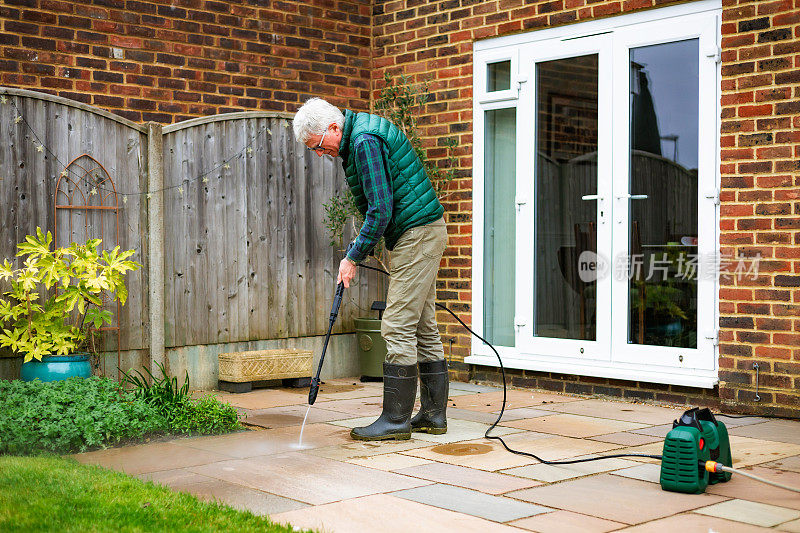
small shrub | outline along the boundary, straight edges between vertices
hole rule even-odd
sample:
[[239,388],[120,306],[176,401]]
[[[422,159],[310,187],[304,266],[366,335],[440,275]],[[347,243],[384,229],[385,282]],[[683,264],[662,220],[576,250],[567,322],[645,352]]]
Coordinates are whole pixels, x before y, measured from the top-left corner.
[[[15,270],[7,259],[0,266],[0,282],[9,281],[12,289],[1,294],[9,299],[0,298],[0,347],[9,347],[15,352],[24,356],[25,362],[48,355],[66,355],[87,349],[96,352],[93,333],[112,321],[112,312],[103,308],[105,302],[118,301],[124,306],[128,294],[124,280],[126,272],[138,269],[142,265],[126,259],[134,254],[134,250],[120,252],[119,245],[111,251],[97,251],[102,240],[94,239],[80,245],[74,243],[69,247],[51,249],[53,238],[50,232],[44,233],[37,226],[37,236],[26,236],[26,241],[19,244],[17,256],[24,258],[24,267]],[[76,324],[68,324],[67,320],[77,310]],[[42,293],[50,297],[42,302]],[[60,290],[57,294],[52,290],[55,286]]]
[[53,382],[0,381],[0,453],[17,454],[37,454],[45,452],[67,453],[112,445],[123,439],[136,439],[148,434],[162,431],[167,428],[167,421],[151,406],[131,393],[122,390],[116,382],[107,378],[92,377],[84,379],[74,378]]
[[144,369],[150,378],[149,382],[138,369],[126,374],[123,370],[126,382],[135,387],[133,392],[136,397],[144,401],[166,419],[170,433],[193,433],[212,434],[228,432],[242,429],[236,411],[232,406],[219,402],[215,396],[206,396],[198,400],[193,400],[189,395],[189,378],[187,370],[183,385],[179,388],[176,377],[170,377],[163,366],[156,363],[161,373],[159,377],[154,376],[148,369]]
[[238,415],[235,409],[230,405],[221,403],[215,396],[210,395],[197,400],[187,398],[174,404],[172,412],[167,417],[171,432],[214,434],[223,433],[243,429],[238,420]]

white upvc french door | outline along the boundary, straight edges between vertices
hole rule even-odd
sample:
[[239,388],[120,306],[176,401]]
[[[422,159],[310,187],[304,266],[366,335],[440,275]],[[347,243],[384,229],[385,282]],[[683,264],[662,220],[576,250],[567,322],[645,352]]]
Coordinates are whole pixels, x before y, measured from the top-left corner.
[[[589,23],[530,34],[500,38],[495,45],[475,47],[475,126],[474,319],[477,326],[497,345],[508,367],[708,387],[716,383],[716,296],[718,173],[718,61],[719,2],[705,1]],[[497,364],[484,343],[474,341],[470,363]]]
[[[638,298],[635,279],[614,280],[612,315],[615,323],[628,324],[628,328],[615,328],[612,332],[612,354],[615,361],[655,367],[714,370],[716,366],[716,286],[717,224],[716,220],[718,123],[717,20],[714,13],[653,22],[643,26],[622,28],[615,32],[612,75],[615,81],[613,101],[615,133],[613,181],[613,257],[630,256],[635,263],[639,259],[630,245],[636,238],[638,228],[643,269],[647,263],[649,273],[659,266],[672,270],[667,278],[644,284],[654,291],[669,289],[676,293],[683,289],[695,302],[679,302],[673,312],[683,311],[691,319],[681,321],[695,334],[695,340],[668,347],[656,334],[649,340],[636,331],[637,309],[631,309]],[[631,86],[636,84],[633,67],[639,57],[650,64],[643,69],[661,85],[650,90],[684,92],[684,118],[673,118],[674,127],[696,137],[689,142],[662,143],[662,149],[690,146],[696,153],[686,165],[680,154],[665,154],[665,165],[675,165],[676,173],[664,172],[665,179],[675,180],[667,187],[650,187],[651,191],[671,193],[670,188],[678,189],[672,198],[659,197],[643,198],[649,192],[636,189],[645,185],[632,167],[637,164],[632,146]],[[666,222],[675,239],[653,239],[648,245],[642,236],[654,222]],[[687,191],[687,175],[679,175],[680,167],[696,169],[693,188]],[[671,204],[647,221],[636,220],[646,209],[657,209],[665,203]],[[690,274],[689,269],[697,269],[691,282],[682,282],[681,273]],[[681,98],[674,94],[665,96],[679,102]],[[692,221],[676,220],[681,214]],[[663,140],[670,131],[661,131]],[[644,302],[650,300],[645,289]],[[649,228],[651,234],[661,228]],[[676,272],[682,265],[686,272]],[[679,235],[676,226],[685,231]]]
[[[596,282],[585,283],[574,268],[578,261],[591,259],[590,252],[611,249],[611,231],[610,221],[612,124],[611,106],[599,104],[610,101],[612,95],[611,78],[600,74],[611,69],[611,41],[606,34],[559,42],[558,46],[528,46],[520,53],[520,64],[527,77],[519,96],[518,138],[526,142],[526,148],[518,151],[517,227],[527,229],[519,232],[518,273],[517,288],[517,346],[521,350],[555,362],[593,360],[610,360],[611,314],[602,311],[611,307],[611,279],[607,276],[596,276]],[[591,131],[583,146],[572,149],[570,160],[564,164],[554,161],[558,152],[559,116],[583,113]],[[580,101],[573,100],[566,94],[574,83],[585,83]],[[583,247],[574,241],[577,232],[586,240]],[[573,303],[583,297],[584,302]]]

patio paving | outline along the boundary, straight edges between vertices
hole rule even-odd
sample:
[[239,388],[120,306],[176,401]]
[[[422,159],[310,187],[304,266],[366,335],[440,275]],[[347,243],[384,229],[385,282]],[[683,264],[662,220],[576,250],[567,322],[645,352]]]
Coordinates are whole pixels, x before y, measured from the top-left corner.
[[[300,428],[307,409],[307,389],[259,389],[243,394],[214,393],[235,407],[250,430],[227,435],[185,438],[73,455],[80,462],[104,466],[210,500],[217,500],[297,527],[329,532],[349,532],[366,530],[459,532],[512,531],[558,532],[663,531],[678,529],[683,533],[717,531],[800,531],[800,495],[734,475],[730,482],[711,486],[704,495],[687,495],[662,491],[658,482],[659,462],[644,458],[625,458],[563,466],[541,465],[533,459],[507,452],[498,441],[482,437],[499,412],[503,390],[486,385],[451,383],[449,433],[439,436],[415,433],[410,441],[356,442],[349,439],[349,428],[369,421],[380,411],[382,385],[347,379],[326,381],[309,413],[300,445]],[[683,408],[614,401],[537,391],[509,390],[508,410],[497,431],[511,447],[553,460],[621,453],[661,453],[663,436]],[[800,422],[756,418],[723,420],[730,429],[734,466],[788,485],[800,486]]]

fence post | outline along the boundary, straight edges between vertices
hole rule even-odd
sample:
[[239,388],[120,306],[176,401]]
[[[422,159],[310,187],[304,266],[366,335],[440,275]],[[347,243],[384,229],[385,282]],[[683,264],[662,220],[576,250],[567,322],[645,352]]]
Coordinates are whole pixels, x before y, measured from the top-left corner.
[[156,375],[156,362],[164,366],[165,352],[164,295],[165,280],[164,271],[164,201],[163,197],[164,179],[163,138],[162,124],[154,122],[147,122],[148,146],[148,191],[154,191],[147,195],[149,258],[149,316],[150,332],[149,347],[151,371]]

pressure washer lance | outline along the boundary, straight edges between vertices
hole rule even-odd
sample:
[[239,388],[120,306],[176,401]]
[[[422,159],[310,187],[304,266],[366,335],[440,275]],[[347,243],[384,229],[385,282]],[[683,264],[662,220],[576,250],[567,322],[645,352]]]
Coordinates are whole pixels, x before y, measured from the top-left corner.
[[344,282],[339,282],[337,286],[329,319],[329,326],[325,337],[322,351],[317,370],[316,375],[311,382],[308,399],[309,405],[313,405],[318,395],[320,382],[320,375],[322,368],[327,347],[333,326],[337,318],[343,295],[344,289]]

